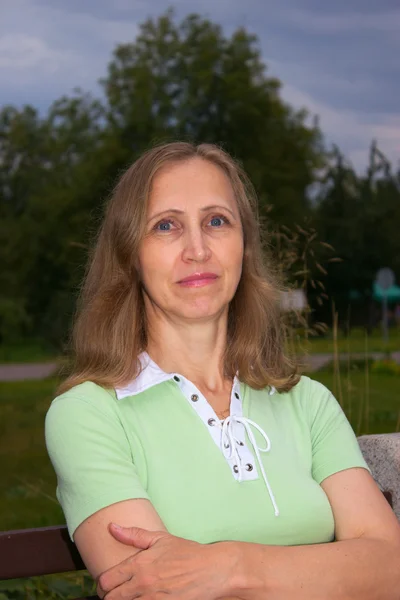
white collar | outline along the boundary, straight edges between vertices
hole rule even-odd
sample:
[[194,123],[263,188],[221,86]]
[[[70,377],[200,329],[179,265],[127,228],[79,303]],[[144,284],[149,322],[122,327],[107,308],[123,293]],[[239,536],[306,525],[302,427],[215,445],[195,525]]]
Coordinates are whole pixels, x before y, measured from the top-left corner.
[[173,379],[175,373],[166,373],[154,362],[146,352],[142,352],[138,357],[141,365],[141,371],[138,376],[134,379],[126,386],[122,388],[115,388],[116,395],[119,400],[125,397],[136,395],[160,383]]
[[[162,370],[150,357],[147,352],[143,352],[138,356],[141,366],[141,371],[138,376],[134,379],[126,386],[122,388],[115,388],[117,399],[120,400],[128,396],[133,396],[145,391],[154,386],[172,379],[177,376],[182,377],[182,375],[175,373],[168,373]],[[277,391],[272,385],[269,391],[269,395],[272,395]],[[239,379],[235,375],[234,384],[239,384]]]

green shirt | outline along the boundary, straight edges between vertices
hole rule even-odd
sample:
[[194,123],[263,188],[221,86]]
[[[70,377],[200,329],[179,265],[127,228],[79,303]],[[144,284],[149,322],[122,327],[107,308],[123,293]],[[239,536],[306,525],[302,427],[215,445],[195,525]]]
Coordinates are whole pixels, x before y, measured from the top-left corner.
[[119,501],[136,498],[145,498],[150,500],[170,533],[202,543],[231,540],[278,545],[295,545],[330,542],[334,540],[334,518],[328,498],[319,484],[327,477],[339,471],[353,467],[369,469],[362,455],[355,435],[341,407],[327,388],[305,376],[289,393],[277,393],[274,388],[255,390],[235,379],[231,395],[230,416],[222,422],[200,391],[179,373],[165,373],[144,353],[141,357],[143,369],[140,375],[123,389],[107,390],[91,382],[82,383],[54,399],[47,413],[45,427],[47,449],[57,475],[57,497],[63,509],[71,539],[78,525],[96,511]]

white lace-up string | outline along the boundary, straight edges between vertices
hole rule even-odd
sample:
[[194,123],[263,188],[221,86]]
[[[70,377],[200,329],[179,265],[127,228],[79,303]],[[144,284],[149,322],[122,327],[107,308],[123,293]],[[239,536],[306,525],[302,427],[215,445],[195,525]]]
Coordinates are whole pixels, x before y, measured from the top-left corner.
[[[271,443],[269,437],[257,423],[245,417],[230,415],[222,423],[217,421],[216,425],[222,429],[221,444],[222,452],[226,455],[226,448],[229,447],[229,453],[227,456],[230,460],[233,456],[238,467],[239,477],[239,482],[242,482],[243,466],[236,444],[241,443],[239,439],[235,437],[233,429],[235,422],[243,425],[255,452],[262,475],[275,511],[275,516],[279,516],[279,510],[273,493],[264,469],[261,459],[260,452],[268,452],[271,447]],[[255,427],[266,441],[266,448],[260,448],[257,444],[251,427]]]

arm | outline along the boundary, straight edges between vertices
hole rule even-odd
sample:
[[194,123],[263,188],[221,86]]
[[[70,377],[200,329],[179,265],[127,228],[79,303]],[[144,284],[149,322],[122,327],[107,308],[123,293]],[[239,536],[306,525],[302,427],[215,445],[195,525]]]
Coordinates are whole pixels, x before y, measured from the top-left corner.
[[[156,531],[158,537],[174,538],[166,529],[142,484],[129,441],[115,403],[107,392],[91,383],[87,382],[54,400],[46,416],[45,426],[46,446],[57,476],[57,495],[64,512],[70,536],[77,545],[87,568],[94,579],[98,581],[106,574],[105,581],[123,572],[128,576],[116,584],[121,588],[112,593],[115,599],[125,593],[127,585],[121,585],[124,581],[129,582],[138,559],[147,561],[149,551],[136,544],[125,545],[110,534],[109,522],[145,528],[150,532]],[[190,552],[182,555],[183,561],[191,559],[197,571],[199,567],[197,557],[201,554],[207,575],[214,565],[213,559],[214,553],[206,551],[206,546],[189,541]],[[167,579],[171,574],[171,568],[167,568],[169,560],[173,563],[177,555],[172,551],[160,563]],[[195,582],[196,586],[210,585],[208,577],[201,573]],[[216,573],[218,583],[212,587],[219,590],[221,576]],[[184,584],[184,576],[179,582]],[[220,593],[219,598],[226,594]]]
[[238,575],[231,578],[231,593],[245,600],[292,600],[395,600],[399,599],[400,579],[400,526],[393,512],[369,473],[364,469],[347,469],[329,477],[320,484],[330,500],[335,520],[336,543],[286,547],[236,542],[228,542],[230,550],[237,553]]
[[112,520],[123,525],[138,525],[153,530],[166,531],[164,524],[149,499],[140,479],[129,442],[114,401],[106,391],[88,382],[54,400],[46,416],[45,426],[46,446],[57,476],[57,496],[63,509],[71,538],[75,542],[89,572],[95,578],[102,572],[139,551],[135,548],[128,548],[113,538],[107,527]]
[[219,600],[234,600],[234,596],[228,595],[229,582],[237,567],[234,554],[229,552],[225,542],[203,544],[172,535],[163,531],[151,531],[136,527],[109,526],[109,531],[116,539],[130,547],[139,548],[144,551],[130,557],[100,575],[97,584],[97,593],[100,598],[106,597],[115,600],[129,599],[141,597],[157,597],[161,594],[176,598]]
[[133,526],[142,527],[152,531],[167,531],[158,514],[148,499],[133,499],[119,502],[100,510],[85,520],[75,531],[74,540],[88,570],[93,579],[97,579],[100,574],[128,558],[138,553],[140,549],[124,545],[113,537],[108,530],[109,523],[114,522],[124,526]]

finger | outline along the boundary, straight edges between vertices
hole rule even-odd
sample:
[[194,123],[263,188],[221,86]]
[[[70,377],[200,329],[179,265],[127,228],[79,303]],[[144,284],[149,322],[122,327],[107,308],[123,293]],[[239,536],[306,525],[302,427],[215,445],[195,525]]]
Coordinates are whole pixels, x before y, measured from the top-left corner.
[[124,583],[122,585],[118,586],[111,591],[106,593],[103,600],[134,600],[142,597],[143,594],[137,585],[135,579]]
[[141,549],[148,549],[159,539],[165,535],[165,532],[154,532],[144,529],[136,527],[121,527],[113,523],[110,523],[109,530],[113,537],[125,544],[134,546]]
[[133,560],[134,556],[131,556],[120,563],[103,572],[97,579],[97,594],[102,598],[104,594],[129,581],[134,577],[134,564]]

